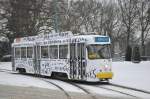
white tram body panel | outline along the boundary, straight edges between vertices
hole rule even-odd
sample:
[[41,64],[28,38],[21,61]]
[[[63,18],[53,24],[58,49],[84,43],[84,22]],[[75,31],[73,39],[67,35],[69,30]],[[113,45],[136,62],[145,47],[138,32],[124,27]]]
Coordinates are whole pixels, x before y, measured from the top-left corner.
[[[25,69],[27,73],[34,73],[34,62],[33,57],[32,59],[33,55],[32,53],[32,57],[28,57],[27,59],[27,57],[25,58],[20,55],[16,57],[18,58],[14,57],[13,56],[13,61],[14,67],[13,65],[13,70],[17,70],[17,68],[24,68]],[[31,47],[35,46],[34,42],[27,42],[29,43],[25,42],[27,43],[20,43],[22,44],[18,43],[14,44],[14,48],[15,47],[13,51],[15,51],[15,49],[17,49],[21,51],[21,47],[25,48],[30,47]],[[33,52],[34,54],[34,49]],[[15,54],[14,52],[13,54]]]
[[109,47],[111,43],[110,38],[106,36],[94,35],[79,35],[75,36],[70,32],[60,32],[62,33],[49,34],[34,36],[29,37],[17,38],[15,39],[13,45],[12,43],[13,54],[12,52],[13,60],[13,64],[12,66],[14,71],[18,71],[20,72],[36,74],[48,76],[51,76],[57,73],[61,76],[62,75],[67,75],[68,79],[82,80],[87,81],[93,81],[107,80],[112,78],[113,74],[111,70],[111,64],[112,60],[111,60]]

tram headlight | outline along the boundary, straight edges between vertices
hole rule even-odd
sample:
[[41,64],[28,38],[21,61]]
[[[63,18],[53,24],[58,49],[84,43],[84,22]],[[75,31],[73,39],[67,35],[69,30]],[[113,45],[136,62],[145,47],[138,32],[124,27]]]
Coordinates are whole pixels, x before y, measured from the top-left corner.
[[108,68],[108,65],[105,65],[105,68]]
[[111,67],[107,65],[105,65],[105,71],[111,71]]
[[104,66],[104,71],[111,71],[111,67],[107,65]]
[[104,70],[105,71],[109,71],[110,70],[108,65],[105,65]]

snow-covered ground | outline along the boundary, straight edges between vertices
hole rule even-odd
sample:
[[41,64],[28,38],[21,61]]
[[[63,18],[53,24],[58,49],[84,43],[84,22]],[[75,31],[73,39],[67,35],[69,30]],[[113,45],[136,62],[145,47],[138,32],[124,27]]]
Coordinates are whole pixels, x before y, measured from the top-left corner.
[[[22,75],[16,74],[12,72],[12,73],[11,75],[10,71],[5,71],[8,70],[12,70],[12,66],[11,62],[0,62],[0,84],[5,85],[19,86],[24,87],[33,87],[46,88],[56,90],[57,90],[59,89],[55,86],[49,83],[44,81],[44,80],[37,78],[24,75]],[[84,92],[80,89],[67,84],[65,84],[61,82],[60,84],[59,82],[59,85],[62,84],[61,86],[63,86],[67,91],[76,92],[81,92],[79,93]],[[55,81],[56,83],[59,81]]]
[[[145,91],[150,91],[150,85],[149,87],[150,81],[150,61],[145,61],[138,64],[130,62],[113,62],[112,67],[113,73],[114,71],[114,76],[112,80],[110,81],[113,83],[118,84],[135,88],[140,89],[147,90]],[[0,72],[0,84],[8,85],[12,85],[28,87],[32,86],[35,87],[39,87],[53,89],[57,89],[54,85],[51,86],[47,83],[37,78],[30,77],[23,75],[12,74],[5,72]],[[0,62],[0,69],[6,69],[11,70],[11,63],[9,62]],[[71,89],[71,90],[75,92],[79,91],[79,90],[75,88]]]
[[7,85],[17,86],[26,87],[38,87],[42,88],[55,89],[53,90],[58,89],[56,87],[52,85],[50,87],[49,83],[47,83],[41,80],[35,78],[22,75],[13,74],[13,75],[6,72],[0,72],[0,84]]
[[112,67],[113,73],[114,71],[114,76],[112,80],[110,81],[116,84],[127,86],[139,89],[144,89],[142,90],[150,91],[150,61],[142,61],[144,62],[140,62],[138,65],[138,63],[126,62],[113,62]]
[[3,69],[12,70],[12,63],[10,62],[0,62],[0,69]]
[[58,89],[54,86],[49,86],[49,83],[47,83],[36,78],[26,76],[22,75],[14,74],[6,73],[8,72],[2,72],[4,68],[4,70],[5,71],[5,69],[8,70],[12,70],[11,63],[12,62],[0,62],[0,69],[2,69],[2,70],[0,73],[0,84],[7,85],[12,85],[26,87],[32,87],[30,86],[35,87],[47,88],[52,89]]

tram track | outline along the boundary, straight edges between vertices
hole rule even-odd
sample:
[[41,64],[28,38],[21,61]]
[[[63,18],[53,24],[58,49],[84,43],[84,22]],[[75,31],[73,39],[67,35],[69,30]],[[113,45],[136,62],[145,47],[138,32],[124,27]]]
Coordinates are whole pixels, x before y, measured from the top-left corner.
[[121,94],[122,94],[133,97],[134,98],[139,98],[137,96],[133,95],[120,91],[109,88],[105,88],[105,87],[98,86],[99,88],[104,89],[110,91],[117,92]]
[[[58,84],[51,81],[50,80],[48,77],[41,78],[41,76],[37,76],[32,74],[22,74],[20,75],[30,76],[34,78],[40,79],[41,80],[52,85],[53,85],[59,89],[64,93],[67,98],[68,99],[72,99],[68,92],[68,90],[66,91],[63,87]],[[90,95],[88,96],[92,98],[90,99],[97,99],[90,91],[83,87],[71,81],[63,80],[52,79],[54,80],[61,81],[67,84],[69,84],[82,90],[85,94]],[[2,71],[5,72],[12,73],[12,71],[8,70],[4,70],[6,71]],[[0,71],[1,73],[1,68]]]
[[67,82],[70,84],[77,87],[78,88],[82,89],[86,94],[91,95],[89,96],[93,99],[97,99],[90,91],[83,87],[77,84],[71,82]]
[[[79,85],[81,84],[75,84],[76,86],[82,89],[86,89],[87,92],[87,89],[89,94],[90,94],[92,93],[89,93],[93,91],[89,88],[87,87],[92,87],[93,90],[93,87],[96,91],[97,89],[97,88],[101,90],[101,89],[104,90],[105,90],[111,93],[112,92],[118,93],[129,97],[132,98],[137,98],[135,99],[140,98],[134,95],[130,94],[117,90],[112,89],[99,86],[95,85],[86,85],[86,86],[83,84]],[[91,95],[93,96],[93,99],[96,99],[95,96]],[[104,94],[102,93],[104,92],[100,93],[100,94]],[[109,86],[108,84],[107,86]],[[73,82],[73,84],[74,84],[74,83]],[[90,92],[90,90],[91,90],[91,91]]]
[[[141,94],[146,95],[150,97],[150,91],[148,91],[136,88],[125,86],[112,83],[102,82],[95,82],[97,83],[92,84],[94,83],[88,83],[88,85],[90,85],[94,87],[98,87],[102,89],[104,89],[110,91],[116,92],[122,94],[133,97],[134,98],[140,98],[143,96],[138,94]],[[136,93],[140,93],[135,95],[134,94],[130,93],[129,93],[126,91],[117,90],[112,88],[108,88],[108,86],[110,87],[111,86],[121,88],[124,90],[128,90],[130,92],[131,91]],[[107,86],[107,87],[103,87],[106,86]]]
[[[148,95],[146,96],[150,97],[150,92],[149,91],[141,90],[143,89],[138,89],[130,87],[119,85],[111,83],[102,83],[102,85],[100,85],[96,83],[97,84],[90,84],[92,83],[88,84],[90,83],[86,84],[85,85],[91,86],[94,87],[98,87],[98,88],[110,91],[116,92],[130,97],[138,99],[136,98],[143,98],[143,96]],[[93,95],[90,93],[90,89],[87,88],[82,86],[83,85],[84,85],[84,84],[78,84],[77,84],[73,82],[69,82],[69,83],[74,85],[80,88],[81,89],[85,90],[87,93]],[[121,88],[122,88],[122,90],[118,90],[114,88],[108,88],[111,86]],[[94,96],[93,99],[96,99]],[[124,91],[125,90],[127,91]]]
[[140,92],[148,94],[150,94],[150,91],[143,90],[135,88],[125,86],[116,84],[110,83],[109,85],[117,87],[123,88],[131,90]]
[[72,99],[70,95],[69,95],[67,91],[65,91],[65,89],[57,84],[53,82],[49,81],[51,80],[44,79],[40,79],[55,86],[63,92],[64,92],[65,96],[66,94],[67,99]]
[[[128,96],[135,98],[142,98],[142,94],[143,96],[145,95],[150,96],[150,92],[149,91],[141,90],[143,89],[138,89],[130,87],[119,85],[111,83],[107,84],[95,84],[89,85],[91,84],[85,84],[86,85],[96,87],[107,90],[108,91],[116,92]],[[61,86],[58,84],[54,82],[56,81],[50,81],[54,79],[45,78],[41,78],[41,76],[30,75],[26,74],[20,74],[23,75],[34,77],[44,81],[50,84],[55,86],[62,91],[64,91],[62,92],[66,95],[67,99],[72,99],[71,96],[70,94],[69,96],[69,91],[64,89],[65,88]],[[91,96],[91,99],[96,99],[96,98],[93,93],[90,89],[84,86],[81,85],[85,85],[83,84],[78,83],[71,81],[64,80],[66,81],[60,80],[56,80],[61,83],[61,81],[67,84],[69,84],[80,89],[85,93],[89,95],[90,98]],[[0,72],[5,72],[9,73],[14,74],[13,71],[5,69],[0,69]]]
[[[29,76],[33,78],[35,78],[43,81],[51,85],[54,85],[56,88],[60,89],[60,91],[62,91],[65,95],[66,96],[66,99],[72,99],[71,96],[68,94],[68,92],[64,90],[64,88],[55,83],[50,81],[50,80],[48,80],[48,78],[41,78],[41,76],[37,76],[32,74],[20,74],[20,75],[23,75],[23,76]],[[6,72],[6,73],[11,73],[12,74],[12,73],[14,74],[13,71],[10,70],[7,70],[7,69],[0,69],[0,72]],[[19,73],[18,73],[19,74]]]
[[[91,84],[92,83],[88,84],[90,83],[84,84],[86,83],[82,84],[84,83],[80,84],[80,82],[78,83],[67,81],[65,79],[65,82],[66,82],[81,89],[86,93],[90,95],[92,99],[98,99],[92,94],[94,93],[90,93],[93,91],[90,91],[90,89],[84,86],[81,85],[87,85],[93,87],[97,87],[101,89],[104,89],[105,90],[114,92],[122,94],[126,96],[128,96],[132,98],[137,98],[135,99],[142,98],[135,95],[133,95],[129,93],[118,90],[113,89],[109,88],[105,87],[107,88],[103,87],[103,85],[112,86],[120,86],[122,85],[117,85],[113,84],[109,83],[111,84],[107,83],[102,83],[102,86],[98,86],[97,83]],[[138,90],[136,89],[134,90],[134,88],[129,88],[123,87],[124,89],[128,89],[129,91],[132,90],[136,91],[141,92],[145,92],[139,89]],[[64,80],[60,80],[63,81],[64,81]]]
[[120,85],[110,83],[109,85],[95,85],[98,87],[106,90],[110,90],[116,92],[130,96],[134,98],[145,98],[146,96],[146,98],[150,97],[150,93],[147,91],[145,91],[143,90],[130,87],[128,87]]
[[[54,79],[52,80],[57,80],[57,81],[65,83],[73,86],[81,90],[86,94],[90,96],[88,97],[92,97],[89,99],[98,99],[93,95],[95,94],[93,94],[87,89],[79,85],[74,83],[75,82],[66,81]],[[51,81],[46,78],[47,79],[40,79],[43,80],[49,83],[54,85],[60,89],[60,87],[62,92],[63,90],[68,98],[69,96],[69,99],[71,99],[71,96],[67,93],[70,91],[65,91],[65,89],[58,84]]]

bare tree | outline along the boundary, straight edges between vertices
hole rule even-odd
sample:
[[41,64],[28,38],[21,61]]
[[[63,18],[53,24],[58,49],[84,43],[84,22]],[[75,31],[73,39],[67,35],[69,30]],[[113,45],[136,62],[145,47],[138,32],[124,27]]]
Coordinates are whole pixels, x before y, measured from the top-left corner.
[[97,2],[96,0],[80,0],[82,1],[78,0],[80,1],[72,2],[70,6],[71,10],[70,14],[69,15],[69,20],[71,17],[72,21],[72,26],[71,30],[72,29],[79,32],[81,31],[85,32],[98,31],[99,27],[99,15],[101,6],[101,2]]
[[39,16],[40,9],[42,5],[42,1],[45,1],[43,0],[11,0],[0,0],[0,35],[8,39],[9,47],[9,51],[8,51],[10,54],[11,44],[13,42],[14,38],[24,36],[35,35],[36,33],[36,28],[35,28],[37,20],[38,20]]
[[118,0],[118,3],[120,7],[122,19],[122,24],[123,22],[125,29],[126,27],[126,36],[127,34],[126,39],[126,55],[125,60],[129,61],[131,60],[131,56],[130,58],[129,53],[131,54],[129,50],[131,45],[133,42],[130,40],[134,40],[134,36],[133,38],[134,34],[136,25],[137,19],[136,21],[137,17],[137,0]]
[[12,32],[16,33],[16,36],[21,37],[19,36],[24,36],[35,35],[36,33],[35,27],[37,19],[39,18],[40,9],[44,0],[28,0],[24,1],[20,0],[10,0],[11,10],[12,8],[11,13],[11,15],[8,21],[8,26],[9,30],[14,31]]
[[122,19],[122,22],[126,28],[127,39],[126,43],[127,41],[126,45],[127,44],[126,46],[130,45],[131,41],[130,39],[133,34],[131,33],[134,33],[135,24],[137,15],[137,0],[118,0],[118,3],[120,7]]
[[150,27],[150,19],[148,13],[148,6],[150,5],[150,1],[148,0],[139,0],[138,7],[138,19],[139,25],[138,23],[139,27],[139,28],[141,32],[141,38],[140,36],[141,40],[141,53],[144,57],[145,53],[145,41],[147,37],[148,33],[147,35],[148,32],[146,32]]

